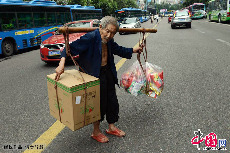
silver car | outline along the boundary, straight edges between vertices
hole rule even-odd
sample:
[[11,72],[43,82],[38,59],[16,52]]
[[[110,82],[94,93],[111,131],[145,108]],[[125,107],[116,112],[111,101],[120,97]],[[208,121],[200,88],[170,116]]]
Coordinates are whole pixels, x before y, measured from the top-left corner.
[[171,28],[173,29],[177,26],[181,26],[185,25],[187,28],[191,28],[191,23],[192,21],[188,11],[186,10],[178,10],[174,13],[174,17],[172,19],[171,24]]
[[[120,28],[140,28],[141,26],[141,24],[139,18],[133,17],[135,18],[124,18],[124,19],[120,25]],[[124,32],[119,32],[120,35],[124,34]]]

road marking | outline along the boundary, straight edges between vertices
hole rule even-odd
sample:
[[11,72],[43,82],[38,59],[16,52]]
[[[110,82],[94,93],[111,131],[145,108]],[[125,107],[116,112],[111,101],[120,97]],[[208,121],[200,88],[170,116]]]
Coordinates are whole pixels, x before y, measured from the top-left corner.
[[221,42],[229,46],[230,46],[230,43],[221,39],[216,39],[216,40]]
[[57,120],[52,126],[37,139],[32,145],[34,146],[34,144],[40,145],[44,145],[43,149],[44,147],[44,149],[38,150],[28,150],[28,149],[23,152],[26,153],[41,153],[53,140],[65,127],[65,125],[61,123],[61,122]]
[[[30,145],[36,145],[34,144],[40,145],[44,145],[43,149],[37,150],[31,150],[27,149],[23,152],[26,153],[41,153],[56,137],[66,126],[59,121],[58,120],[46,131],[33,143]],[[116,65],[116,70],[118,71],[120,69],[127,59],[126,58],[122,58]],[[139,42],[134,46],[135,47],[139,46]],[[148,33],[146,33],[145,38],[150,34]],[[157,24],[152,28],[156,28],[158,24]]]
[[122,58],[116,65],[116,70],[118,71],[120,69],[127,59],[126,58]]
[[206,33],[198,29],[194,29],[201,33]]

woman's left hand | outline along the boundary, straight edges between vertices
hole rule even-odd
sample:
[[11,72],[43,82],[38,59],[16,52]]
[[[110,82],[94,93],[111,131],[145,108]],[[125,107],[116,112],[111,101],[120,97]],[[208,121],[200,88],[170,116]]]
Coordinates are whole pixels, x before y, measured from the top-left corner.
[[143,52],[143,49],[144,45],[136,47],[133,48],[133,53],[139,53]]

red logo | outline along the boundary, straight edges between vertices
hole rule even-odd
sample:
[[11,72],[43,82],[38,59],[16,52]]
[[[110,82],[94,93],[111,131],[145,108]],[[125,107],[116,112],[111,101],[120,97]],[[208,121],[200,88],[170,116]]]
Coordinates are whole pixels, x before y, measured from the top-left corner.
[[206,147],[202,149],[205,150],[228,150],[224,147],[226,147],[226,139],[219,139],[219,149],[217,146],[217,135],[214,133],[210,133],[204,137],[200,137],[204,134],[202,133],[201,132],[199,128],[198,131],[194,131],[195,137],[194,136],[191,140],[191,142],[193,145],[197,145],[198,150],[200,150],[200,146],[201,142],[205,141],[205,143]]

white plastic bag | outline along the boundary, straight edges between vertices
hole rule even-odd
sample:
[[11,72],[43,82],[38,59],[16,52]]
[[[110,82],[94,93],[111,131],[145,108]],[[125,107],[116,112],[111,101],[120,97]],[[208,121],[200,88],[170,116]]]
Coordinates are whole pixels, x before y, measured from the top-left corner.
[[138,61],[136,61],[129,69],[122,74],[122,79],[120,81],[120,86],[124,88],[127,92],[132,94],[136,96],[140,94],[141,94],[141,89],[145,83],[145,76],[142,70]]
[[163,70],[159,66],[146,62],[144,66],[143,64],[143,71],[142,69],[139,62],[137,60],[129,69],[122,74],[122,77],[120,81],[120,86],[124,88],[127,92],[132,94],[136,96],[141,94],[145,94],[148,96],[155,98],[160,95],[163,90],[164,85],[163,76]]

